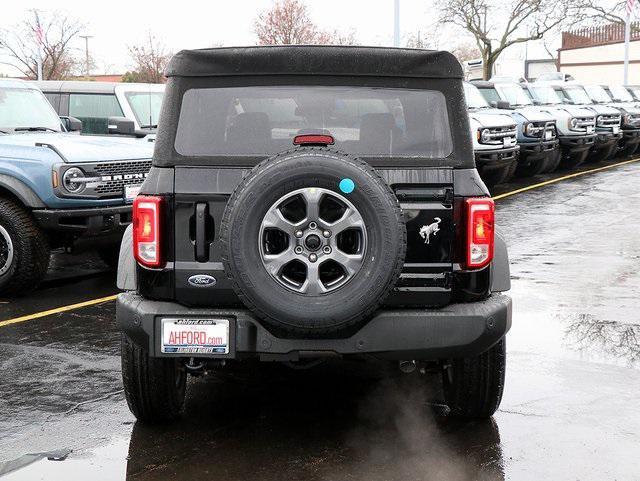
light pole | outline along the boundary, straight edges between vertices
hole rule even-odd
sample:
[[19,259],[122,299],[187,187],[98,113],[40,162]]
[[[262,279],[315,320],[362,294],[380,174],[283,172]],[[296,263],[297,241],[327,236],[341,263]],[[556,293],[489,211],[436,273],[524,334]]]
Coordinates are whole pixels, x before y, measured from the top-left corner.
[[394,38],[393,42],[394,47],[400,47],[400,0],[394,0]]
[[85,77],[89,77],[90,75],[90,67],[89,46],[89,39],[94,37],[93,36],[87,35],[82,35],[79,37],[85,39]]

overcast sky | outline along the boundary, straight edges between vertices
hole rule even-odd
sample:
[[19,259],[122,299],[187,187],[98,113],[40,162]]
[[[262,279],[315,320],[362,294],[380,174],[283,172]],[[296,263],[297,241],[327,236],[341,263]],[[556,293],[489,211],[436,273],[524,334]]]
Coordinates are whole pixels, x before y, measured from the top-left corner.
[[[29,8],[37,8],[46,11],[60,11],[76,18],[86,25],[85,34],[94,36],[90,41],[90,50],[97,66],[97,73],[122,73],[131,68],[127,46],[142,42],[150,31],[164,43],[168,50],[175,52],[185,48],[200,48],[218,45],[250,45],[256,42],[252,24],[258,13],[274,4],[271,0],[223,0],[167,2],[158,1],[150,2],[113,0],[105,2],[67,0],[15,1],[3,0],[0,28],[10,28],[24,18]],[[393,37],[393,0],[306,0],[311,18],[321,28],[331,30],[354,31],[359,44],[391,45]],[[431,0],[401,0],[401,30],[403,38],[421,31],[423,37],[429,37],[437,16]],[[450,49],[460,42],[460,36],[448,34],[435,37],[437,48]],[[0,72],[15,76],[17,71],[0,64]],[[84,40],[78,39],[74,46],[84,54]],[[516,48],[509,56],[521,56],[521,50]],[[537,57],[546,57],[543,49]]]

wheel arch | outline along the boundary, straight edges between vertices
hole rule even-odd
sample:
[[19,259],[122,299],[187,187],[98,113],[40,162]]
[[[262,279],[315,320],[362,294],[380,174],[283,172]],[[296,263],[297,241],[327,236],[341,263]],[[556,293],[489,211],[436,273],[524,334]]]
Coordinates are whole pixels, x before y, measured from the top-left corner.
[[35,192],[21,181],[15,178],[5,174],[0,174],[0,196],[12,198],[18,201],[23,205],[30,208],[44,208],[46,206]]
[[491,292],[502,292],[510,290],[510,269],[507,245],[503,235],[497,228],[495,234],[494,259],[491,265]]
[[122,290],[132,291],[137,289],[136,268],[136,263],[133,254],[133,225],[129,225],[125,231],[121,242],[117,273],[117,287]]

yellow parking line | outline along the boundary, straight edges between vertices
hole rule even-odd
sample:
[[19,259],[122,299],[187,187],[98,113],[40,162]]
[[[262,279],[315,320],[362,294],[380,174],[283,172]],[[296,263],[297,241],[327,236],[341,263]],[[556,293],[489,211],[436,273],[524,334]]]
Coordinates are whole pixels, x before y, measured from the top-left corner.
[[630,160],[624,161],[593,169],[583,171],[571,174],[528,186],[492,197],[494,201],[498,200],[524,192],[569,179],[592,173],[608,169],[622,165],[633,163],[640,161],[640,158],[636,158]]
[[[111,301],[116,299],[117,295],[113,295],[104,297],[43,311],[28,315],[2,321],[0,321],[0,327],[23,322],[48,316],[54,314],[65,312],[106,302]],[[619,166],[632,163],[639,162],[640,158],[636,158],[601,167],[571,174],[528,186],[492,197],[495,201],[524,192],[569,179]]]
[[113,295],[69,305],[43,311],[32,314],[19,317],[2,321],[0,321],[0,327],[23,322],[51,315],[98,304],[114,300],[116,299],[117,295]]

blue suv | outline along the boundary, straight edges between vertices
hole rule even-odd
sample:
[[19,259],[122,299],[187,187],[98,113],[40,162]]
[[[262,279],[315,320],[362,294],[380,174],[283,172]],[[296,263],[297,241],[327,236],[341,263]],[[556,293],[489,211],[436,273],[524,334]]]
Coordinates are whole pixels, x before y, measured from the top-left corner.
[[36,287],[47,272],[51,248],[65,248],[69,251],[82,240],[98,249],[103,259],[111,265],[117,262],[117,255],[123,231],[131,221],[131,203],[150,168],[153,143],[120,136],[81,136],[71,132],[81,130],[81,124],[77,119],[58,116],[40,90],[31,84],[17,80],[0,79],[0,295],[9,296],[24,293]]

